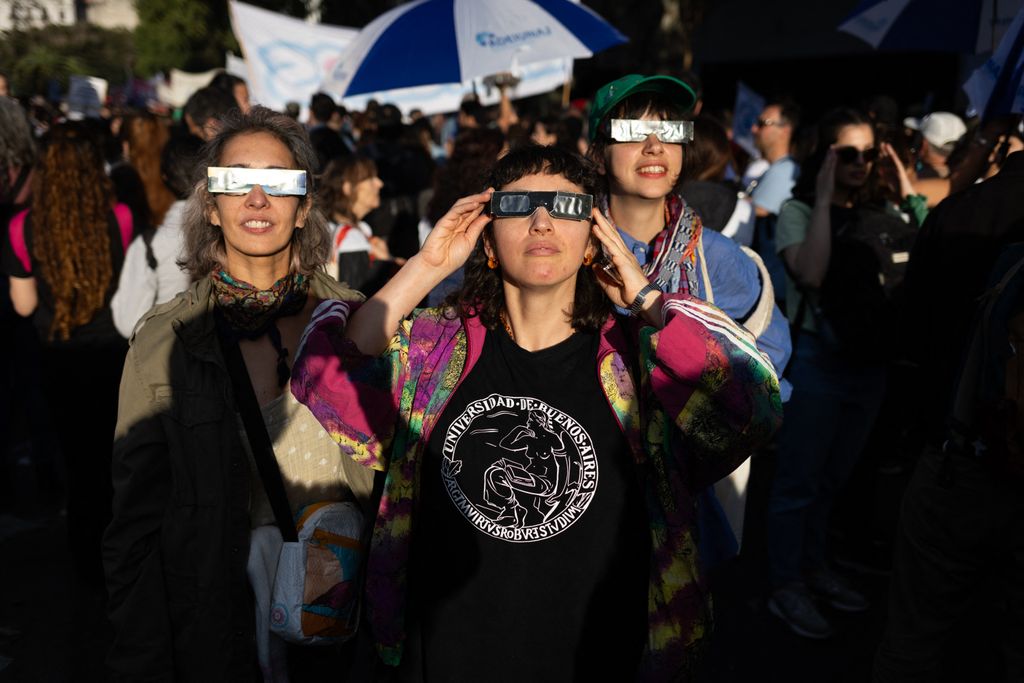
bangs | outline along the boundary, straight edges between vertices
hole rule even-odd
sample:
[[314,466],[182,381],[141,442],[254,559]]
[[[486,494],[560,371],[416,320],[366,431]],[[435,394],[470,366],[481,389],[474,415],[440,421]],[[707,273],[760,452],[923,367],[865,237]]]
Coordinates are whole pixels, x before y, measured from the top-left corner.
[[642,92],[630,96],[617,105],[612,116],[607,117],[606,121],[613,118],[622,119],[640,119],[646,114],[651,114],[663,120],[683,120],[688,110],[668,95],[657,92]]

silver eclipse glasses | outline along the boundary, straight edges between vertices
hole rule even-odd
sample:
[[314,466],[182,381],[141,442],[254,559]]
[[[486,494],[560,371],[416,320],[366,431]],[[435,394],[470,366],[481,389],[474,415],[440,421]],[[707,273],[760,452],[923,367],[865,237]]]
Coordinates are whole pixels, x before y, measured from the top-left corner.
[[268,195],[275,196],[303,196],[307,194],[307,173],[302,170],[262,168],[227,167],[208,167],[208,192],[234,195],[246,195],[257,185]]
[[539,208],[544,207],[552,217],[582,221],[590,221],[593,204],[593,195],[559,191],[497,191],[492,194],[490,205],[490,214],[495,218],[518,217],[530,216]]
[[693,140],[693,121],[647,120],[623,119],[611,119],[609,123],[609,137],[618,142],[644,142],[652,133],[663,143],[685,143]]

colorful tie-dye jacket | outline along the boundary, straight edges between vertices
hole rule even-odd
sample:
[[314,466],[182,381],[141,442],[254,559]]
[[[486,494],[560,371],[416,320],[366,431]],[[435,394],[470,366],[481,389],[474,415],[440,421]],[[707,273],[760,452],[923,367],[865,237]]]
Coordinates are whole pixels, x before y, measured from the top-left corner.
[[[647,641],[641,680],[689,680],[710,626],[710,601],[697,568],[693,493],[726,475],[772,435],[780,422],[782,410],[777,379],[770,362],[756,348],[753,338],[718,309],[687,294],[665,295],[663,328],[639,327],[636,320],[610,318],[602,328],[597,365],[606,397],[624,433],[641,474],[651,535]],[[354,460],[388,473],[372,539],[366,594],[369,622],[383,661],[397,666],[403,649],[407,570],[418,499],[421,453],[449,399],[480,356],[486,331],[477,318],[447,318],[440,309],[420,309],[403,322],[385,353],[375,359],[361,354],[343,333],[350,306],[340,302],[325,302],[315,313],[305,335],[293,370],[292,390]],[[640,391],[633,378],[640,372]]]

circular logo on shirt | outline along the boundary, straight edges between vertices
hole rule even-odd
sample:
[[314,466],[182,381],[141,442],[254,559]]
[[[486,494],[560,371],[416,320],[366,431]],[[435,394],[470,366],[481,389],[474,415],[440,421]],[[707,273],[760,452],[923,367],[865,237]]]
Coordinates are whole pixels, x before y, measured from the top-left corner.
[[453,503],[473,526],[485,534],[510,542],[534,542],[553,537],[571,526],[585,513],[597,489],[598,465],[591,436],[574,418],[538,399],[492,394],[485,398],[474,401],[448,426],[443,443],[441,472],[445,488]]

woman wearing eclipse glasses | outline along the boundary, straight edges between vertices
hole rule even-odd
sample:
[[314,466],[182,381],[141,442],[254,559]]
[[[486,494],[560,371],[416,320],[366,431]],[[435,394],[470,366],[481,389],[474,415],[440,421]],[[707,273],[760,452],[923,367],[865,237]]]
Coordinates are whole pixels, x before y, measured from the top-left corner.
[[[828,567],[826,548],[827,523],[834,499],[845,484],[868,439],[883,399],[886,381],[886,359],[893,351],[897,320],[886,312],[878,268],[871,257],[864,258],[865,245],[849,242],[846,235],[874,233],[886,235],[891,247],[913,238],[917,230],[907,177],[892,147],[877,142],[870,119],[856,111],[839,108],[819,121],[817,148],[805,164],[791,199],[782,205],[776,228],[776,247],[787,268],[787,310],[795,329],[794,354],[789,374],[794,389],[778,439],[777,466],[768,512],[769,555],[773,592],[768,607],[796,633],[809,638],[827,638],[833,630],[814,599],[841,611],[858,612],[868,608],[867,599]],[[880,173],[883,162],[900,177],[905,214],[889,200]],[[891,256],[895,267],[909,259],[909,246],[905,252]]]
[[[593,206],[596,171],[588,161],[566,150],[530,146],[513,151],[495,163],[485,192],[460,199],[437,223],[421,249],[387,285],[357,310],[342,302],[325,302],[314,314],[292,377],[292,390],[354,459],[388,472],[371,547],[366,594],[369,624],[382,663],[398,667],[398,680],[577,680],[592,673],[615,680],[686,680],[698,665],[710,608],[696,578],[692,496],[770,438],[782,414],[775,372],[747,334],[717,309],[690,296],[656,292],[612,226]],[[440,308],[413,310],[427,292],[465,263],[465,281]]]
[[[653,286],[666,293],[687,293],[713,304],[756,336],[757,347],[769,357],[780,377],[785,369],[791,352],[788,322],[775,304],[769,276],[753,252],[742,248],[715,230],[705,229],[696,211],[686,204],[679,191],[679,179],[685,167],[693,173],[696,157],[688,153],[688,143],[694,138],[693,122],[685,120],[697,100],[691,86],[671,76],[629,74],[603,86],[596,92],[590,114],[590,147],[587,155],[599,165],[604,181],[598,201],[602,214],[615,228]],[[700,563],[707,575],[723,560],[736,555],[741,540],[749,464],[744,462],[727,480],[698,494]],[[790,385],[785,379],[780,380],[781,399],[788,400]]]
[[[301,334],[317,304],[325,299],[357,301],[363,297],[341,287],[322,272],[330,251],[326,220],[313,201],[312,173],[317,161],[304,130],[290,118],[256,106],[248,114],[234,113],[223,119],[220,133],[201,150],[202,182],[194,188],[185,213],[183,265],[195,280],[189,289],[151,311],[137,326],[123,370],[113,456],[114,516],[103,541],[110,615],[116,634],[108,662],[116,680],[254,680],[258,660],[266,680],[279,680],[283,643],[275,645],[266,627],[259,629],[247,561],[255,528],[289,517],[308,503],[349,499],[366,502],[372,488],[372,473],[342,454],[305,407],[296,402],[286,386]],[[249,416],[264,423],[284,485],[289,510],[271,504],[253,460]],[[305,680],[302,669],[316,663],[338,670],[333,648],[305,648],[284,654],[293,680]]]

